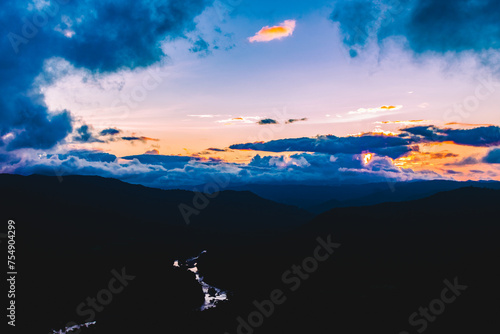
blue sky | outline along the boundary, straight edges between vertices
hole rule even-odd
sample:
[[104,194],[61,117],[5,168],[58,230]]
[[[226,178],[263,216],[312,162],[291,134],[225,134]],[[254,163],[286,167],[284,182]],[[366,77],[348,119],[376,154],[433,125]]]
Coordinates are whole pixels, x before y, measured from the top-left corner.
[[[498,179],[496,158],[499,94],[498,52],[500,31],[496,18],[500,12],[500,5],[493,1],[344,1],[200,1],[91,1],[80,3],[37,0],[26,5],[7,0],[2,5],[3,32],[0,87],[5,91],[0,100],[0,172],[53,174],[58,168],[68,173],[116,176],[140,183],[139,179],[151,179],[148,185],[170,187],[181,183],[189,172],[190,184],[202,183],[212,173],[230,173],[236,182],[291,182],[314,183],[328,175],[336,182],[346,174],[365,183],[382,179],[406,180],[435,178],[456,179]],[[306,151],[291,145],[272,151],[256,149],[250,143],[307,137],[312,141],[331,134],[347,144],[361,137],[364,145],[355,152],[322,152]],[[382,142],[406,135],[408,126],[422,126],[435,134],[430,137],[419,135],[403,146],[401,155],[385,152],[365,138],[380,137]],[[156,165],[119,158],[146,153],[166,156],[181,155],[191,157],[183,166]],[[471,140],[443,140],[443,135],[459,129]],[[115,161],[89,160],[89,153],[114,155]],[[251,42],[251,37],[277,31],[272,40]],[[36,23],[36,33],[26,36],[26,22]],[[478,140],[477,132],[489,134],[488,140]],[[105,129],[116,129],[116,134],[100,135]],[[133,176],[153,169],[149,177]],[[274,121],[260,126],[266,118]]]

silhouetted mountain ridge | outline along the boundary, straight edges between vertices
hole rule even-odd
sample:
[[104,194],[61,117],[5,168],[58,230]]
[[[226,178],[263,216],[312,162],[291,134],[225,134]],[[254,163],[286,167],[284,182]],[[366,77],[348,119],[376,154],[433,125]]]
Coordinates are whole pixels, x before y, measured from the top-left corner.
[[[164,191],[98,177],[65,176],[60,183],[56,177],[0,175],[0,188],[3,218],[16,220],[16,260],[19,264],[18,297],[19,331],[24,332],[43,332],[63,328],[68,321],[83,323],[86,319],[77,312],[77,306],[106,288],[114,270],[124,270],[136,278],[96,315],[97,324],[81,333],[135,333],[167,331],[177,333],[238,333],[238,318],[246,319],[256,308],[254,302],[266,300],[275,289],[281,289],[287,298],[253,333],[386,333],[415,332],[420,327],[411,327],[408,321],[410,315],[440,296],[445,278],[469,286],[436,320],[428,323],[427,333],[478,333],[499,332],[497,323],[500,273],[497,267],[500,250],[499,242],[500,190],[467,187],[434,194],[428,197],[405,202],[388,202],[369,206],[336,208],[314,217],[297,208],[268,201],[248,192],[222,191],[186,226],[178,209],[179,203],[192,204],[194,193],[180,190]],[[229,301],[204,312],[198,311],[204,296],[192,273],[172,266],[173,261],[194,256],[207,249],[197,266],[207,283],[230,292]],[[319,238],[341,244],[332,255],[309,273],[295,292],[283,280],[284,273],[314,256]]]
[[[14,196],[21,198],[25,196],[32,198],[37,196],[42,199],[69,204],[74,203],[81,203],[88,208],[101,209],[109,212],[113,212],[135,219],[139,222],[146,221],[152,221],[170,226],[182,227],[187,225],[186,216],[191,226],[204,229],[246,231],[271,229],[289,228],[302,224],[313,216],[310,213],[292,206],[274,202],[262,198],[248,191],[241,191],[226,190],[214,195],[201,194],[183,190],[162,190],[123,182],[116,179],[93,176],[64,176],[61,183],[56,177],[33,175],[29,176],[9,175],[2,174],[0,178],[0,186],[11,194],[10,199]],[[19,201],[10,200],[12,207],[19,206]],[[182,214],[179,205],[183,205],[185,215]]]

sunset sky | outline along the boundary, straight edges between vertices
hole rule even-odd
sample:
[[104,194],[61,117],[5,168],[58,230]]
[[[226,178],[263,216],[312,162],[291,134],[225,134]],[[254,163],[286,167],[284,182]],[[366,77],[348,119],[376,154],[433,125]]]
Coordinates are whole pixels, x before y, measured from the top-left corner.
[[500,29],[498,23],[500,4],[494,0],[332,1],[248,1],[244,0],[190,1],[88,1],[84,3],[36,0],[28,4],[7,0],[10,11],[0,12],[2,24],[0,98],[0,173],[82,174],[112,177],[156,187],[190,187],[207,182],[215,175],[225,174],[235,183],[317,183],[404,181],[423,179],[500,180]]

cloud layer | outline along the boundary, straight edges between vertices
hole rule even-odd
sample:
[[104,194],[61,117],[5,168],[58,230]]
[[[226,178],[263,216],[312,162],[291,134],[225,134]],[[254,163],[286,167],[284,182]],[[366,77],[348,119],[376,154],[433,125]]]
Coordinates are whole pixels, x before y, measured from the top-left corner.
[[368,151],[393,158],[397,158],[412,150],[410,146],[413,142],[409,139],[394,136],[376,135],[367,134],[360,136],[338,137],[333,135],[321,136],[310,138],[308,137],[276,140],[268,142],[262,142],[239,144],[230,146],[231,149],[248,149],[260,151],[278,152],[297,151],[322,153],[333,154],[359,154]]
[[332,135],[275,140],[267,142],[261,142],[237,144],[230,146],[231,149],[247,149],[259,151],[278,152],[293,152],[297,151],[333,154],[358,154],[369,152],[395,159],[399,158],[412,151],[418,150],[417,144],[435,142],[451,142],[461,145],[480,147],[488,147],[500,145],[500,127],[495,126],[481,127],[469,129],[460,129],[440,128],[433,126],[417,126],[401,129],[400,135],[387,135],[383,133],[367,133],[355,136],[339,137]]
[[[39,174],[63,176],[71,174],[82,175],[94,175],[117,178],[124,181],[154,187],[192,189],[217,179],[224,178],[233,185],[245,183],[284,184],[327,184],[417,180],[446,179],[463,176],[465,171],[444,169],[439,172],[424,170],[417,171],[404,167],[393,159],[401,158],[415,162],[419,160],[456,158],[460,156],[450,152],[420,152],[419,144],[449,142],[476,147],[500,146],[500,132],[498,127],[482,127],[470,129],[451,129],[432,126],[403,128],[399,134],[388,135],[368,133],[355,136],[339,137],[330,135],[324,136],[285,139],[272,141],[231,145],[232,150],[245,149],[273,152],[283,152],[284,154],[271,156],[257,155],[248,163],[231,163],[215,158],[204,158],[200,156],[161,156],[157,150],[149,151],[142,155],[119,157],[102,151],[90,150],[70,150],[62,153],[42,154],[35,150],[20,150],[0,155],[0,173]],[[500,164],[500,148],[493,147],[485,157],[465,157],[442,166],[455,166],[459,169],[469,165],[492,164]],[[496,177],[491,171],[481,171],[482,167],[474,169],[474,174],[485,178]],[[212,152],[228,151],[211,147]],[[105,137],[109,136],[105,130]]]
[[64,175],[96,175],[115,178],[131,183],[166,189],[178,189],[201,190],[200,186],[218,180],[222,180],[229,185],[248,184],[313,184],[320,185],[344,183],[354,183],[415,180],[420,179],[444,179],[441,175],[431,172],[416,172],[394,166],[391,159],[373,155],[369,160],[362,154],[313,154],[303,153],[290,156],[257,156],[248,164],[240,164],[190,157],[153,155],[149,154],[119,158],[111,154],[99,151],[75,150],[60,154],[35,156],[31,155],[22,155],[15,159],[11,157],[9,163],[0,165],[0,172],[27,175],[33,174],[54,175],[64,178]]

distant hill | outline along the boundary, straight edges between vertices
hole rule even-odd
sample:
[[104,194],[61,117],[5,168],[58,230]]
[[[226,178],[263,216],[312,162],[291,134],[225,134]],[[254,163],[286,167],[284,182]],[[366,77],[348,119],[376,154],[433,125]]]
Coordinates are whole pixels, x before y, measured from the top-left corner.
[[278,202],[297,206],[306,209],[323,203],[327,201],[339,201],[353,199],[364,196],[368,194],[384,190],[388,188],[387,183],[370,183],[366,184],[346,184],[334,186],[293,185],[279,185],[253,184],[233,186],[229,187],[229,189],[241,191],[250,191],[264,198]]
[[377,204],[387,202],[400,202],[423,198],[430,196],[437,193],[467,187],[474,187],[492,189],[500,189],[500,182],[492,181],[484,181],[480,182],[474,181],[461,182],[451,181],[428,181],[420,182],[396,183],[391,185],[391,187],[387,186],[383,190],[369,193],[370,194],[353,199],[348,199],[340,201],[336,200],[327,201],[319,205],[306,208],[310,211],[316,213],[321,213],[337,207],[364,206]]
[[468,181],[464,182],[435,180],[435,181],[391,182],[357,184],[346,184],[331,186],[287,185],[273,185],[253,184],[236,186],[229,188],[241,191],[245,190],[253,192],[261,197],[281,203],[297,206],[317,214],[339,207],[360,206],[372,205],[385,202],[392,202],[407,201],[426,197],[436,193],[470,186],[493,189],[500,189],[500,182],[494,181]]

